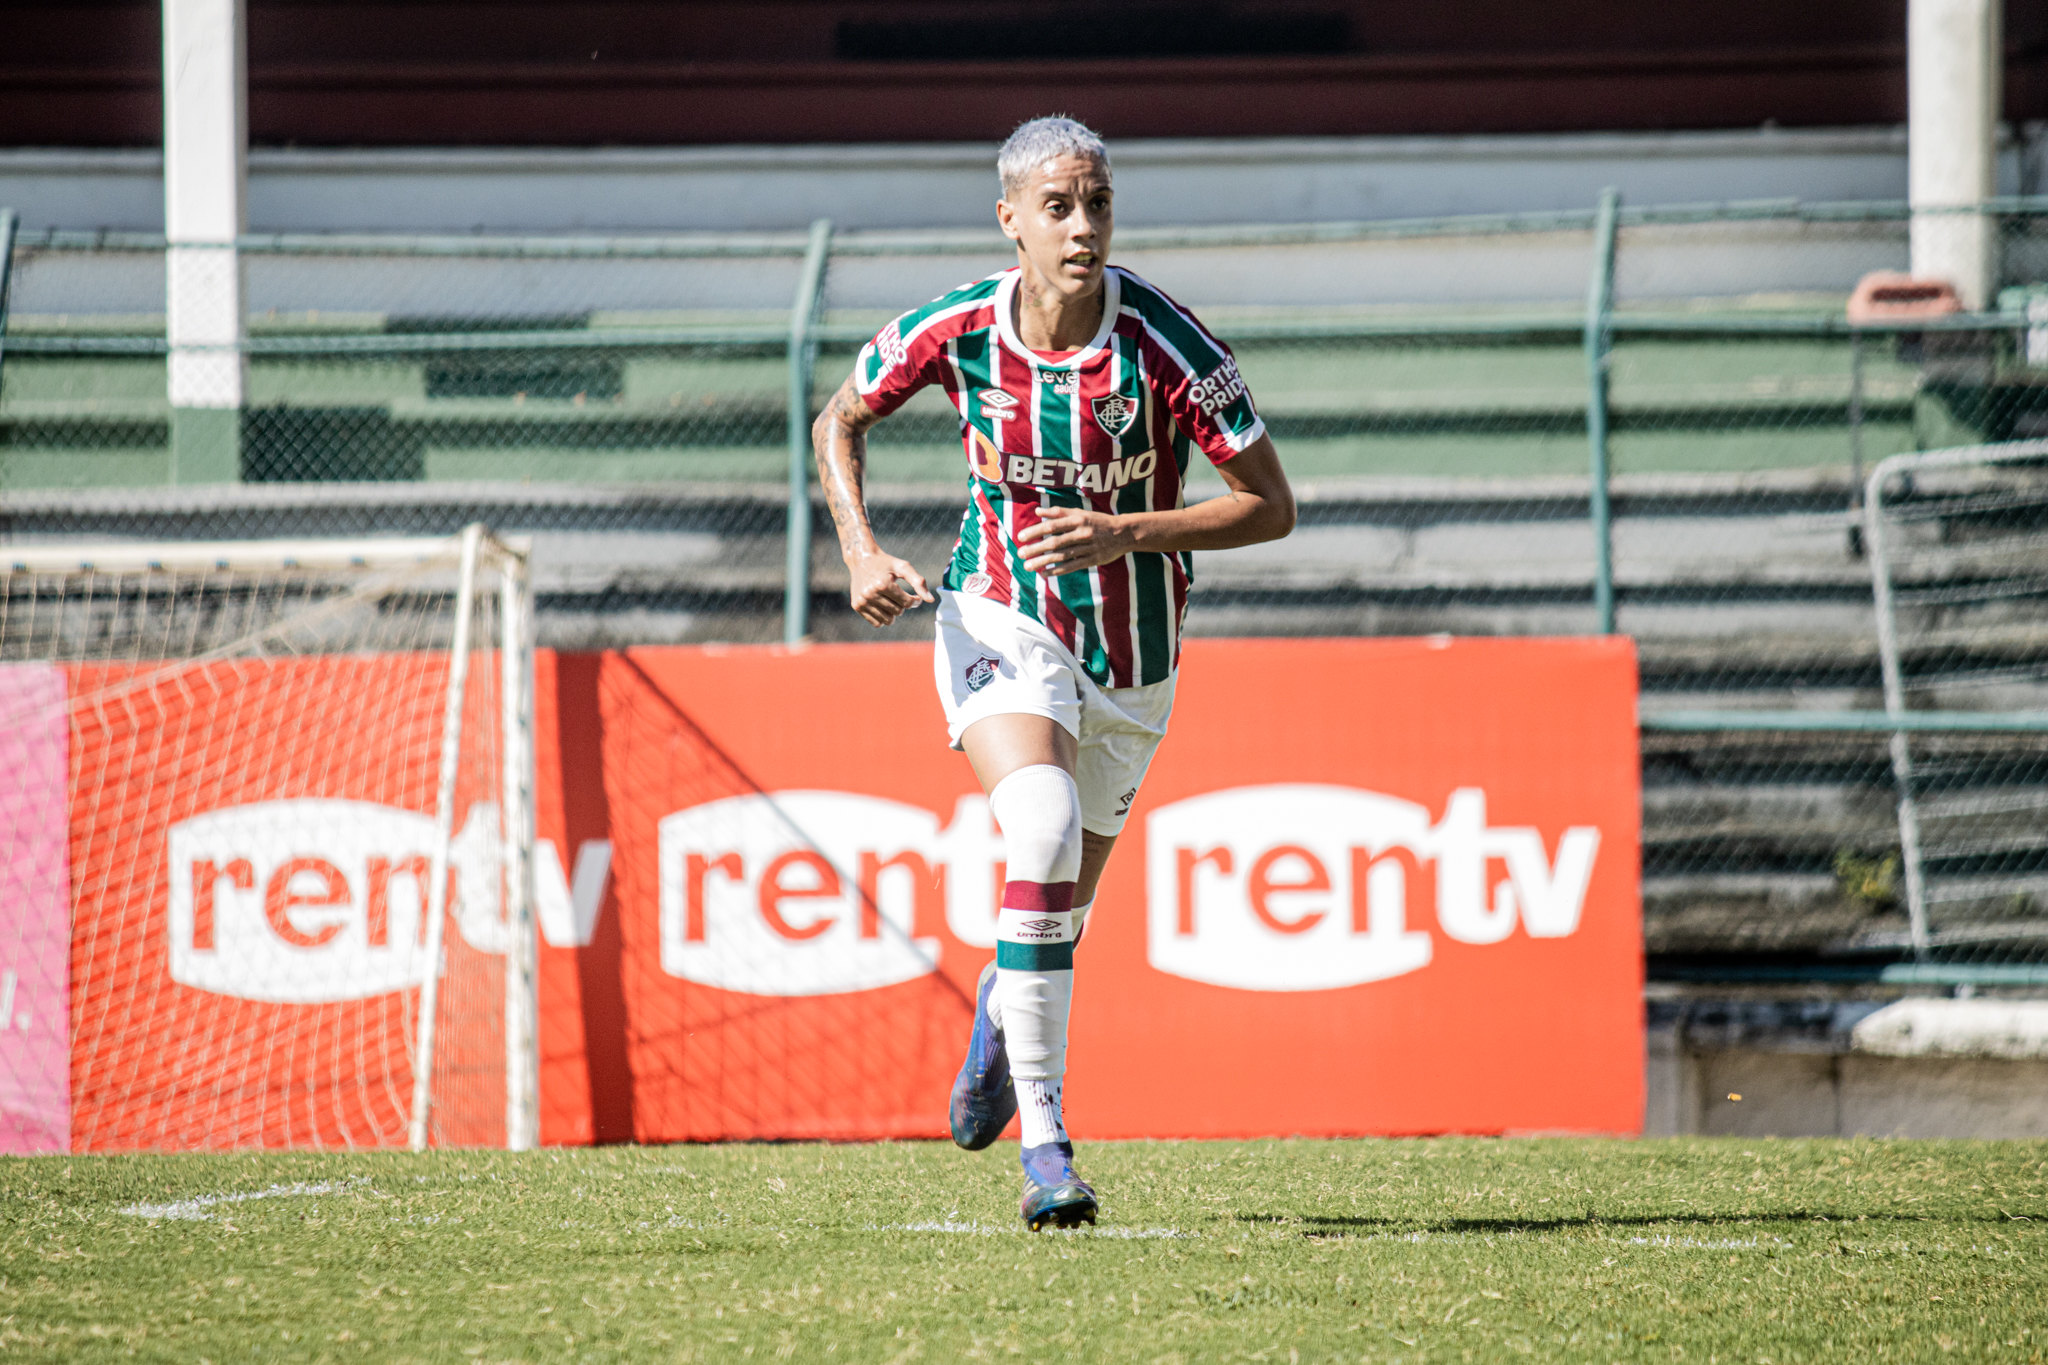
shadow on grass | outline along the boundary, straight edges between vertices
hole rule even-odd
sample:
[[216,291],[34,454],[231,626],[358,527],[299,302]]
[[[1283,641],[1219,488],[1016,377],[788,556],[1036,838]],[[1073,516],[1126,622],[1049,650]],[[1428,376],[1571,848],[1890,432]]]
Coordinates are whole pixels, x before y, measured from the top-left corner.
[[1737,1214],[1676,1213],[1641,1215],[1564,1215],[1542,1218],[1421,1218],[1240,1213],[1233,1216],[1237,1222],[1259,1224],[1301,1224],[1304,1236],[1332,1237],[1385,1234],[1402,1235],[1414,1233],[1498,1235],[1516,1233],[1537,1233],[1596,1227],[1634,1228],[1684,1226],[1710,1228],[1797,1223],[1831,1224],[2003,1222],[2006,1216],[1995,1214],[1968,1214],[1938,1217],[1906,1214],[1844,1214],[1803,1209]]

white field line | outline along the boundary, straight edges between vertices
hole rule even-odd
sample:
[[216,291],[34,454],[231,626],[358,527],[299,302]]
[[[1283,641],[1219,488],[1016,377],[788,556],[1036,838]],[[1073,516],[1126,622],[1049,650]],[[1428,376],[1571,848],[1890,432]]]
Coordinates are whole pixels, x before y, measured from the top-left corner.
[[[1599,1239],[1611,1244],[1669,1249],[1725,1250],[1752,1250],[1792,1246],[1791,1242],[1780,1238],[1704,1239],[1665,1235]],[[1529,1235],[1525,1230],[1489,1233],[1416,1231],[1403,1234],[1384,1233],[1346,1240],[1419,1244],[1435,1241],[1466,1242],[1478,1237],[1490,1242],[1497,1238],[1523,1238]]]
[[[1027,1230],[1020,1225],[997,1225],[954,1219],[942,1221],[926,1221],[902,1224],[880,1225],[869,1224],[865,1230],[877,1231],[934,1232],[970,1235],[1024,1235]],[[1192,1238],[1195,1234],[1168,1228],[1091,1227],[1064,1229],[1065,1235],[1123,1239],[1175,1239]]]
[[1701,1239],[1665,1234],[1653,1237],[1636,1236],[1625,1239],[1626,1245],[1684,1249],[1727,1250],[1741,1250],[1791,1246],[1791,1242],[1781,1238]]
[[211,1220],[214,1215],[206,1210],[219,1206],[273,1198],[310,1196],[347,1192],[367,1182],[367,1178],[358,1176],[341,1181],[295,1182],[289,1185],[275,1184],[261,1191],[209,1195],[163,1204],[136,1203],[119,1209],[122,1214],[148,1219],[198,1221]]

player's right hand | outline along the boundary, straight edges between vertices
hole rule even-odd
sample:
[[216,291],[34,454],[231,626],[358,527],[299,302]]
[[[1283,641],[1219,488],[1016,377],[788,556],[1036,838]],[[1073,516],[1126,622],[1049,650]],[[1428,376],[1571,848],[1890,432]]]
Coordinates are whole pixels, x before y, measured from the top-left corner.
[[924,577],[907,561],[876,550],[848,561],[851,578],[850,603],[859,615],[877,628],[885,627],[920,601],[931,603],[935,600]]

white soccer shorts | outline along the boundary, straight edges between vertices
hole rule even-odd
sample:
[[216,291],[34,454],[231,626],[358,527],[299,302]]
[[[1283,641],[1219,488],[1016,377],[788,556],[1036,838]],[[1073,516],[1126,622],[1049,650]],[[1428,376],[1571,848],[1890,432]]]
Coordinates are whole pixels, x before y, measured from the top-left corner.
[[1066,647],[1042,624],[987,598],[939,589],[936,628],[935,675],[953,749],[966,728],[986,716],[1017,713],[1048,716],[1078,740],[1077,778],[1084,829],[1106,835],[1119,834],[1166,727],[1174,698],[1175,678],[1142,687],[1106,689],[1089,677]]

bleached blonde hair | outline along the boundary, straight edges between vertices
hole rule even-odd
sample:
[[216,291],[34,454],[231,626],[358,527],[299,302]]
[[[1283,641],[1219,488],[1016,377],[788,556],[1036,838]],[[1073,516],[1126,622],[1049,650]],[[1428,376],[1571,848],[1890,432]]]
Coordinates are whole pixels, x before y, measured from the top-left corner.
[[1109,152],[1101,136],[1077,120],[1061,115],[1034,118],[1018,126],[1000,148],[996,162],[1004,197],[1022,188],[1030,175],[1046,162],[1065,156],[1083,157],[1097,161],[1107,176],[1110,170]]

